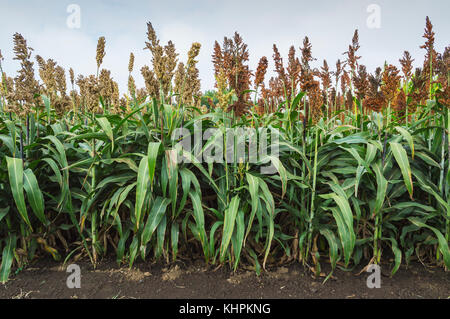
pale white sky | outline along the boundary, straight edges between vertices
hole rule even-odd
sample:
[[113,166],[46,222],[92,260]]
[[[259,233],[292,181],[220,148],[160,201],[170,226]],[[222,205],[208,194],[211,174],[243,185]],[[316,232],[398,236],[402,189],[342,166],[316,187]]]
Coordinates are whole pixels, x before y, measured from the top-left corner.
[[[13,61],[12,36],[16,31],[22,33],[36,53],[46,58],[52,58],[65,68],[73,67],[76,74],[93,74],[96,70],[95,53],[98,36],[106,36],[106,54],[103,67],[112,70],[113,78],[118,81],[122,92],[126,90],[128,59],[131,50],[136,56],[134,76],[139,87],[144,85],[139,70],[145,64],[151,66],[149,51],[143,50],[146,39],[146,22],[151,21],[159,37],[164,44],[169,40],[173,41],[182,61],[186,61],[186,54],[192,42],[200,42],[202,46],[198,64],[203,90],[213,88],[214,81],[211,57],[214,41],[222,42],[224,36],[231,36],[237,30],[248,45],[250,53],[250,67],[254,71],[260,57],[264,55],[269,58],[269,75],[273,74],[272,47],[275,42],[282,53],[286,58],[290,45],[300,48],[305,35],[309,35],[317,67],[326,58],[331,68],[348,48],[355,28],[359,29],[361,63],[367,65],[370,72],[385,62],[397,64],[404,50],[409,50],[418,65],[422,64],[424,50],[418,48],[425,41],[422,37],[426,15],[430,16],[436,35],[436,48],[440,53],[449,44],[450,20],[448,16],[450,9],[450,0],[431,0],[427,1],[407,0],[388,1],[384,0],[345,0],[341,1],[265,0],[253,1],[221,0],[173,0],[169,1],[137,0],[44,0],[0,0],[0,49],[5,57],[4,70],[11,76],[18,67],[17,61]],[[81,26],[78,30],[69,28],[66,23],[68,17],[67,8],[69,4],[78,4],[81,10]],[[366,22],[370,14],[366,10],[370,4],[377,4],[381,10],[381,27],[377,29],[369,28]]]

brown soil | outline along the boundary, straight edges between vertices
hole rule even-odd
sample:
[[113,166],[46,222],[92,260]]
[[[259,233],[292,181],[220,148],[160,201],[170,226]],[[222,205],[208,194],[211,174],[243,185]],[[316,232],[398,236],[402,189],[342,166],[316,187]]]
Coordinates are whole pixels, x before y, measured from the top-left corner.
[[66,283],[68,274],[59,262],[40,261],[15,275],[5,284],[0,284],[0,298],[100,298],[104,299],[117,298],[192,298],[251,299],[268,298],[272,299],[283,298],[429,298],[450,299],[450,278],[449,273],[440,268],[426,268],[420,264],[412,264],[407,269],[403,266],[393,277],[382,275],[381,288],[367,289],[366,282],[369,272],[357,275],[357,271],[347,272],[336,270],[333,277],[323,284],[323,278],[313,278],[310,271],[298,264],[271,269],[257,276],[254,271],[243,270],[233,273],[226,267],[215,269],[206,267],[200,262],[188,265],[178,262],[169,266],[165,265],[145,263],[137,264],[131,270],[126,267],[118,267],[115,262],[103,261],[95,270],[88,262],[79,262],[81,269],[81,288],[68,289]]

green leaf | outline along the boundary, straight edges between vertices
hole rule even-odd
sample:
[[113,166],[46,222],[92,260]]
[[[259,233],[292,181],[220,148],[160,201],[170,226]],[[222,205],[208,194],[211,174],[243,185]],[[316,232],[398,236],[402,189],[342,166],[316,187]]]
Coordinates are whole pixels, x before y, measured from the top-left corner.
[[3,250],[2,257],[2,262],[0,268],[0,281],[3,285],[8,280],[11,269],[12,263],[14,256],[14,252],[16,245],[16,234],[12,234],[4,240],[7,242]]
[[391,272],[391,276],[395,274],[398,270],[401,264],[402,258],[402,253],[400,249],[398,247],[397,241],[392,237],[388,238],[382,238],[382,240],[387,240],[391,242],[392,251],[393,251],[395,259],[395,263],[394,267]]
[[236,271],[240,258],[240,256],[244,240],[245,223],[244,218],[244,212],[241,210],[239,210],[237,215],[236,224],[236,230],[232,238],[233,248],[235,260],[234,265],[234,271]]
[[4,141],[3,142],[8,148],[11,154],[11,156],[15,156],[15,152],[16,146],[11,136],[4,135],[0,135],[0,140]]
[[238,211],[240,200],[239,196],[237,195],[232,198],[228,208],[225,211],[225,213],[222,239],[220,251],[220,262],[224,261],[228,246],[232,236],[236,220],[236,216]]
[[149,180],[148,165],[148,159],[145,155],[141,160],[137,177],[136,195],[135,212],[135,233],[140,229],[141,223],[143,216],[143,207],[147,192]]
[[50,224],[45,215],[44,210],[45,212],[44,200],[43,195],[39,187],[36,177],[31,169],[26,169],[24,172],[24,188],[26,192],[28,200],[33,211],[38,218],[44,225]]
[[208,249],[209,247],[206,234],[205,227],[204,217],[204,213],[199,194],[195,191],[190,191],[189,195],[191,199],[193,207],[193,215],[196,222],[197,229],[199,232],[198,237],[200,238],[204,253],[207,260],[209,259],[209,251]]
[[151,188],[153,188],[153,183],[157,158],[160,146],[161,146],[161,142],[150,142],[148,146],[148,173],[149,175]]
[[171,227],[171,241],[172,251],[173,261],[175,261],[178,253],[178,249],[179,233],[179,227],[178,223],[174,222]]
[[251,201],[251,205],[252,209],[249,220],[246,232],[244,239],[244,245],[248,235],[250,232],[253,222],[256,213],[258,209],[259,199],[258,192],[257,194],[259,187],[259,178],[256,177],[251,174],[247,173],[246,174]]
[[404,180],[406,186],[410,195],[410,198],[413,199],[413,187],[411,171],[408,158],[407,159],[407,154],[405,150],[401,144],[394,142],[390,142],[391,149],[398,164],[401,170]]
[[29,219],[26,207],[24,195],[23,190],[23,160],[16,158],[6,157],[9,177],[12,194],[19,212],[19,213],[28,226],[32,229]]
[[267,156],[275,167],[278,172],[279,173],[282,184],[282,193],[281,197],[283,198],[286,192],[287,186],[287,175],[286,170],[281,162],[278,157],[272,156]]
[[324,236],[327,240],[329,248],[330,264],[331,262],[332,269],[330,273],[326,278],[324,282],[328,280],[331,276],[336,266],[338,258],[338,240],[330,229],[326,228],[322,228],[319,230],[320,234]]
[[408,143],[410,147],[411,151],[412,158],[414,161],[414,144],[412,135],[405,129],[401,127],[397,126],[395,128],[403,137]]
[[150,211],[145,227],[142,233],[141,242],[141,252],[144,247],[150,240],[156,228],[157,228],[163,217],[167,207],[171,203],[170,199],[158,196],[155,200]]
[[101,118],[97,118],[97,121],[103,130],[110,140],[112,144],[112,151],[114,148],[114,136],[112,128],[110,123],[106,117],[99,117]]
[[379,163],[377,163],[372,165],[374,171],[375,171],[377,183],[377,189],[375,205],[372,213],[372,217],[376,216],[381,210],[385,200],[388,183],[381,170]]

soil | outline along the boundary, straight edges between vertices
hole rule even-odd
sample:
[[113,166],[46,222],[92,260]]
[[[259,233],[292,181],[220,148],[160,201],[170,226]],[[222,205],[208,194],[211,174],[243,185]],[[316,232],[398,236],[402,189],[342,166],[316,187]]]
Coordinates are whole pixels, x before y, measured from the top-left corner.
[[412,264],[407,267],[403,266],[393,277],[385,274],[382,266],[381,288],[368,288],[366,282],[370,273],[363,272],[358,275],[361,269],[350,272],[337,269],[329,280],[323,283],[324,278],[314,278],[311,271],[297,263],[264,271],[258,277],[254,271],[241,270],[234,273],[226,266],[218,268],[206,267],[202,261],[189,263],[177,262],[170,265],[144,263],[136,264],[131,270],[125,266],[119,267],[114,261],[103,261],[94,269],[89,262],[78,262],[81,269],[81,288],[69,289],[65,283],[70,274],[62,264],[47,260],[42,260],[13,275],[6,284],[0,284],[0,299],[13,298],[86,298],[117,299],[128,298],[189,299],[228,298],[239,299],[342,298],[357,299],[364,298],[417,298],[450,299],[450,273],[440,268],[428,268],[420,264]]

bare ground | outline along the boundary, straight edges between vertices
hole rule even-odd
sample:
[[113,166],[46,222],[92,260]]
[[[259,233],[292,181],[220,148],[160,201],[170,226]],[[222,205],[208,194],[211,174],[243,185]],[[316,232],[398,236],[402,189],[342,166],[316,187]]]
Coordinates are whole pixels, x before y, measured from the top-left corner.
[[[207,267],[201,262],[194,262],[190,264],[179,262],[169,265],[145,263],[136,264],[131,270],[124,266],[119,268],[116,263],[111,261],[102,261],[95,270],[89,262],[78,262],[81,269],[81,288],[69,289],[65,283],[69,274],[62,264],[47,260],[38,262],[17,273],[5,284],[0,284],[0,298],[99,298],[103,299],[136,298],[156,298],[160,299],[173,298],[193,299],[200,298],[240,299],[317,298],[417,298],[450,299],[450,273],[440,268],[427,268],[420,264],[412,264],[407,269],[404,265],[392,278],[384,274],[381,280],[381,288],[367,288],[366,281],[370,273],[357,274],[362,268],[349,272],[336,270],[332,278],[323,284],[324,278],[314,278],[309,270],[297,263],[287,266],[269,269],[258,277],[254,271],[241,270],[234,273],[224,266],[218,269]],[[385,271],[382,267],[383,273],[389,273],[387,265]]]

